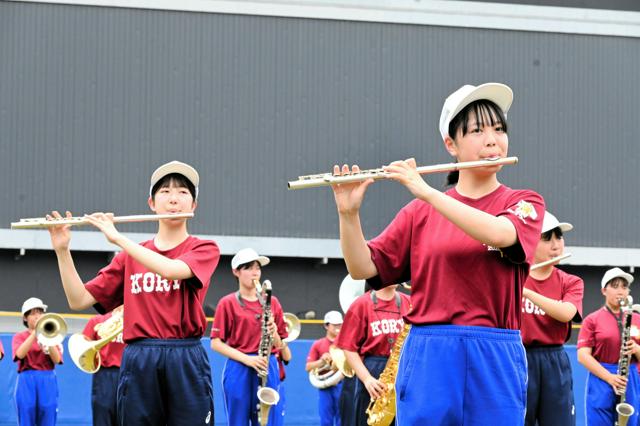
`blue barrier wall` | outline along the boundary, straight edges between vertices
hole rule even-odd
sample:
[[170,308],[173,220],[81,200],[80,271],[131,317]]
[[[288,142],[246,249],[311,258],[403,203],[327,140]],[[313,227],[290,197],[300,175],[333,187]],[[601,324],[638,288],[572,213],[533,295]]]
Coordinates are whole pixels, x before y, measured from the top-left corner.
[[[287,410],[285,425],[318,425],[317,410],[317,392],[309,383],[304,368],[306,357],[312,343],[309,339],[290,343],[293,356],[292,361],[287,368],[286,390]],[[71,425],[91,425],[90,396],[91,376],[78,370],[69,358],[65,340],[64,364],[56,368],[60,392],[58,424],[62,426]],[[0,426],[17,424],[15,414],[13,393],[17,374],[15,365],[11,360],[11,334],[0,334],[5,350],[5,357],[0,363]],[[226,425],[226,417],[222,400],[221,375],[225,359],[209,349],[209,339],[202,339],[203,344],[208,351],[213,373],[215,408],[215,425]],[[574,373],[574,390],[576,399],[577,419],[577,426],[584,426],[584,406],[583,401],[586,370],[576,362],[576,346],[567,346]]]

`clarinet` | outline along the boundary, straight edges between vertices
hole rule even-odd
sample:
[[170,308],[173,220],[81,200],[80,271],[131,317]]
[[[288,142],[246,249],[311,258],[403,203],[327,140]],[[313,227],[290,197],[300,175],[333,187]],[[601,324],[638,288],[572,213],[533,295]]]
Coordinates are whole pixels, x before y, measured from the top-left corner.
[[279,400],[279,395],[276,390],[267,386],[268,372],[268,365],[273,345],[273,337],[269,332],[268,327],[271,316],[271,299],[272,289],[270,281],[266,280],[261,286],[258,280],[254,280],[258,289],[261,294],[262,316],[261,321],[261,337],[258,352],[258,356],[267,360],[267,370],[258,373],[260,381],[257,393],[259,402],[257,408],[259,421],[261,426],[266,426],[268,422],[269,412],[271,406],[277,404]]
[[[620,306],[622,314],[621,344],[619,361],[617,370],[617,374],[628,379],[631,354],[625,354],[626,348],[628,343],[631,338],[631,327],[633,312],[632,304],[633,300],[630,295],[626,298],[620,299]],[[634,414],[635,410],[631,404],[625,402],[626,398],[626,387],[618,391],[618,402],[616,406],[617,417],[616,426],[626,426],[630,417]]]

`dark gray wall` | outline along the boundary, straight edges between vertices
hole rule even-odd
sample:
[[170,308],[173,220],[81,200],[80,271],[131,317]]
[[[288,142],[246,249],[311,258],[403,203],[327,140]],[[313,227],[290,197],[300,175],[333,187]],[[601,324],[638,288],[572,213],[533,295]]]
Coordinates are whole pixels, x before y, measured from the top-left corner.
[[[76,213],[104,210],[125,214],[146,212],[147,179],[154,166],[174,158],[193,163],[202,174],[202,195],[193,233],[208,234],[336,238],[337,228],[332,197],[328,190],[286,191],[286,181],[297,175],[327,171],[334,162],[356,162],[365,167],[376,167],[394,159],[415,156],[421,165],[449,161],[439,141],[437,123],[443,99],[460,84],[501,81],[513,86],[516,96],[510,117],[511,154],[520,156],[521,163],[502,172],[503,181],[514,187],[531,187],[541,192],[554,212],[576,225],[571,244],[585,246],[639,247],[640,233],[634,214],[640,207],[637,173],[638,153],[635,128],[640,105],[637,72],[640,65],[640,40],[629,38],[249,16],[7,2],[0,2],[0,170],[0,227],[20,218],[38,216],[51,209],[69,209]],[[371,189],[362,216],[367,236],[376,235],[409,197],[401,187],[384,182]],[[135,231],[151,231],[152,225],[139,225]],[[442,175],[429,180],[439,185]]]

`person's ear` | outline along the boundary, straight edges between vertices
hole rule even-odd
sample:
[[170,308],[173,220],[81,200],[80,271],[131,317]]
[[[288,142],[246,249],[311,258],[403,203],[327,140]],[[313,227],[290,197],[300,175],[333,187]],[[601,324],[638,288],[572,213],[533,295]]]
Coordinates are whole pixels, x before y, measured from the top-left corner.
[[150,196],[148,199],[148,205],[150,209],[154,212],[156,211],[155,207],[155,203],[153,197]]
[[456,142],[449,136],[446,136],[443,142],[446,150],[452,157],[456,157],[456,159],[458,155]]

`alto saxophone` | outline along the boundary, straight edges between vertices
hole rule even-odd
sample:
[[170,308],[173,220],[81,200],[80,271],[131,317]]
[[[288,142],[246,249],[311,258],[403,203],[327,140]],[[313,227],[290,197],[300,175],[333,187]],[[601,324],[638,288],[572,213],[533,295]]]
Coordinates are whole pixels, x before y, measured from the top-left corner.
[[403,329],[397,337],[384,369],[380,376],[379,380],[385,385],[386,391],[378,398],[371,401],[366,411],[368,417],[367,424],[373,426],[387,426],[391,424],[395,417],[396,413],[396,400],[395,385],[401,349],[406,338],[410,330],[410,324],[405,324]]
[[273,336],[269,333],[268,326],[271,316],[271,297],[272,289],[270,281],[266,280],[261,286],[258,280],[253,280],[261,295],[262,312],[261,327],[261,338],[258,352],[258,356],[267,360],[267,369],[259,374],[260,382],[257,393],[259,402],[257,407],[260,426],[267,426],[270,408],[278,403],[280,397],[276,390],[267,386],[268,370],[268,366],[273,344]]
[[[620,307],[622,314],[621,344],[619,361],[617,370],[617,374],[628,379],[631,354],[625,354],[628,342],[631,338],[631,327],[633,312],[632,304],[634,300],[629,296],[620,300]],[[618,395],[619,401],[616,407],[617,416],[616,426],[626,426],[630,417],[634,414],[635,410],[631,404],[625,402],[626,398],[626,385],[625,388],[619,390]]]

